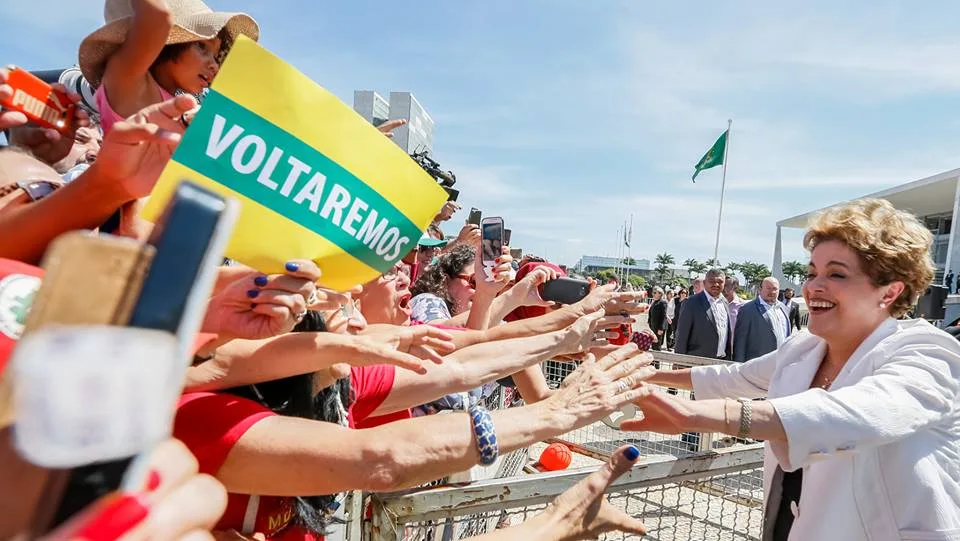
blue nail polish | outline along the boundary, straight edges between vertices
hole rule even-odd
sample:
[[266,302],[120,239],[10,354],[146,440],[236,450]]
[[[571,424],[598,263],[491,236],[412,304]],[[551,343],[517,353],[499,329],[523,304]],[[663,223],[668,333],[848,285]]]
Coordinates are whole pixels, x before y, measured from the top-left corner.
[[247,296],[252,299],[252,298],[256,298],[259,294],[259,290],[248,290],[247,292]]
[[289,272],[296,272],[298,271],[300,267],[297,263],[289,262],[285,264],[285,269]]
[[268,278],[265,276],[257,276],[254,280],[255,285],[259,286],[260,287],[266,286],[268,282]]
[[640,450],[635,446],[631,445],[626,449],[624,451],[624,455],[629,461],[634,461],[638,458],[640,454]]

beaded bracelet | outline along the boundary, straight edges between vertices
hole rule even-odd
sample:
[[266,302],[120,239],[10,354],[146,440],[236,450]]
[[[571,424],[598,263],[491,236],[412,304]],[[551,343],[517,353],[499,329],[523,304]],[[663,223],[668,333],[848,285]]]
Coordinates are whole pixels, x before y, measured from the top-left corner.
[[468,412],[471,418],[474,434],[476,438],[476,442],[480,457],[480,463],[485,466],[493,464],[499,456],[499,448],[494,425],[490,414],[482,404],[478,403],[470,407]]

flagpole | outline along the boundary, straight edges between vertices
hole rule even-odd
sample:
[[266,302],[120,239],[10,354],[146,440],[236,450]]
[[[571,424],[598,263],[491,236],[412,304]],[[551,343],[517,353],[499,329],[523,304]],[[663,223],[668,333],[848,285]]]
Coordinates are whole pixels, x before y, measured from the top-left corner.
[[731,135],[732,119],[728,119],[728,129],[726,134],[724,154],[723,159],[723,165],[720,203],[718,215],[718,222],[716,232],[716,236],[714,256],[714,260],[719,264],[719,260],[718,255],[723,206],[725,190],[725,186],[728,158],[729,160],[729,146]]

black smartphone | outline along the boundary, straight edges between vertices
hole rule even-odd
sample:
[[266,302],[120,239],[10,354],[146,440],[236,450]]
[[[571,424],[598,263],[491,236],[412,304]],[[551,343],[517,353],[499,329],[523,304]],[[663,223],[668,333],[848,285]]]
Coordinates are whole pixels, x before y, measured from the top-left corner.
[[471,210],[467,222],[469,224],[480,226],[482,214],[480,210],[476,208],[471,208]]
[[578,302],[587,296],[590,291],[590,284],[588,281],[564,277],[560,277],[549,281],[542,285],[539,290],[541,298],[546,301],[551,301],[560,304],[572,304]]
[[503,240],[504,234],[503,219],[500,217],[486,217],[481,222],[482,256],[482,261],[485,266],[490,267],[495,266],[495,260],[502,255]]
[[[190,345],[201,325],[221,260],[238,214],[239,204],[189,182],[184,182],[177,188],[148,242],[156,248],[156,254],[144,279],[127,326],[165,331],[177,335],[179,357],[187,359]],[[50,528],[61,524],[102,496],[119,488],[134,456],[75,468],[71,471]]]
[[517,262],[519,263],[523,256],[523,252],[522,249],[518,248],[511,248],[510,250],[510,254],[513,259]]
[[448,201],[452,201],[456,202],[459,196],[460,191],[449,187],[444,187],[444,189],[448,195]]
[[504,232],[503,241],[505,245],[509,246],[511,242],[512,230],[510,229],[504,229]]

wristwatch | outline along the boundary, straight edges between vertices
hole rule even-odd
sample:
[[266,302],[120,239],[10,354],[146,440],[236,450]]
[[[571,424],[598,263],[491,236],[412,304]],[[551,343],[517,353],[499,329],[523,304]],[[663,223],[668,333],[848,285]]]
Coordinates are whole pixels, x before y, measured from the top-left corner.
[[747,398],[737,398],[741,405],[740,416],[740,423],[739,430],[736,436],[741,439],[747,439],[750,433],[752,409],[752,400]]

